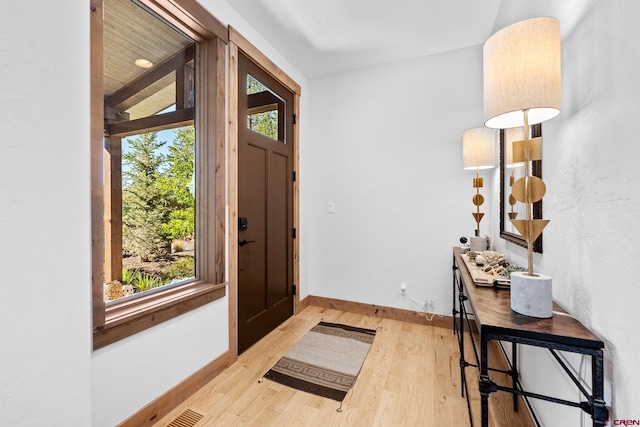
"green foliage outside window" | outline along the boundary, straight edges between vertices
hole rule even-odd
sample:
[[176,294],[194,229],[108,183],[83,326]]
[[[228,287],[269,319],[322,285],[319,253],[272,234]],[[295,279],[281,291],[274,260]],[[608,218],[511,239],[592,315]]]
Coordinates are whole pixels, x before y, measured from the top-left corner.
[[169,256],[172,239],[193,237],[195,228],[195,199],[193,182],[194,174],[194,126],[174,130],[174,139],[168,147],[168,154],[161,151],[168,141],[159,141],[157,132],[147,133],[128,139],[129,150],[123,154],[123,186],[122,190],[123,210],[123,250],[131,254],[140,256],[143,261]]

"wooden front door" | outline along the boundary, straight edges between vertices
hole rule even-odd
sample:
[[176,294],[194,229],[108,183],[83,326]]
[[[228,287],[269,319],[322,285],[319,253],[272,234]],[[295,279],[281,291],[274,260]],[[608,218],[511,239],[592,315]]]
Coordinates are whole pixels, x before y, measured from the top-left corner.
[[293,314],[293,102],[293,94],[250,60],[240,53],[238,65],[239,72],[238,147],[238,218],[238,354],[242,352],[274,329]]

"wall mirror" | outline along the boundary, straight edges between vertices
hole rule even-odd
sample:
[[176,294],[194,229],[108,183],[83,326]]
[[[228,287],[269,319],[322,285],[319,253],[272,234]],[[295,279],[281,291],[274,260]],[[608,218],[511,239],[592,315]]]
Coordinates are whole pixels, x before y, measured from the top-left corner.
[[[522,219],[526,218],[526,209],[525,204],[515,201],[512,195],[511,189],[514,182],[525,175],[525,163],[514,164],[512,158],[512,142],[524,139],[523,128],[500,130],[500,237],[523,247],[527,247],[526,242],[511,222],[512,218]],[[532,161],[532,175],[542,178],[542,160]],[[533,219],[542,219],[542,200],[533,204]],[[541,124],[530,126],[530,137],[541,137]],[[542,233],[533,244],[533,250],[542,254]]]

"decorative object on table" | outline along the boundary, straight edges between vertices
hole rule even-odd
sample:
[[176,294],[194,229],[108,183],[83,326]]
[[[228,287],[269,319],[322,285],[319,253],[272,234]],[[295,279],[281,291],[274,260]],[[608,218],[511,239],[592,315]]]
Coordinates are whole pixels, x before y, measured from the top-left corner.
[[525,163],[525,176],[514,183],[512,190],[516,200],[526,204],[526,219],[510,219],[527,243],[528,261],[528,271],[511,273],[511,307],[516,312],[534,317],[552,317],[551,277],[535,274],[533,270],[533,243],[549,221],[533,218],[532,207],[534,202],[541,200],[546,190],[545,182],[531,174],[531,162],[542,158],[542,138],[529,138],[529,125],[543,122],[559,115],[561,90],[561,50],[559,21],[555,18],[543,17],[518,22],[495,33],[484,45],[484,108],[487,119],[484,125],[490,128],[507,128],[522,127],[524,140],[513,142],[513,161]]
[[468,244],[468,240],[466,237],[462,236],[459,240],[462,246],[461,247],[462,250],[466,252],[470,250],[470,245]]
[[511,273],[519,271],[525,271],[524,268],[510,263],[503,255],[495,251],[486,251],[484,255],[486,261],[486,265],[483,270],[485,273],[490,274],[495,278],[494,283],[495,286],[501,288],[509,288],[511,284]]
[[472,213],[477,225],[475,232],[475,236],[471,237],[470,249],[476,251],[488,249],[488,241],[486,237],[482,237],[480,231],[480,222],[484,215],[480,210],[480,206],[484,203],[484,197],[480,194],[480,190],[483,186],[483,179],[480,175],[480,170],[496,167],[496,136],[497,134],[495,130],[484,127],[465,130],[463,136],[463,166],[465,170],[476,170],[476,176],[473,180],[473,187],[477,190],[472,200],[476,208],[476,212]]
[[353,385],[372,344],[376,331],[339,324],[320,322],[302,337],[263,377],[293,388],[341,402]]
[[494,286],[500,288],[510,288],[511,274],[518,271],[524,271],[524,268],[510,263],[500,252],[487,250],[479,252],[471,251],[463,255],[462,257],[475,283],[479,286],[487,287],[488,286]]
[[490,287],[494,286],[495,282],[495,277],[490,273],[485,273],[482,266],[478,266],[476,263],[478,253],[472,251],[461,256],[474,282],[477,286],[486,287]]

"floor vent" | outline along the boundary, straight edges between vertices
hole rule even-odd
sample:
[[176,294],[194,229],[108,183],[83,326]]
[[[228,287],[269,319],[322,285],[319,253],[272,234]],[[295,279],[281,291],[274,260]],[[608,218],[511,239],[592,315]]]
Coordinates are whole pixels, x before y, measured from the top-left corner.
[[191,409],[186,409],[172,421],[166,427],[194,427],[198,422],[204,418],[204,414],[195,411]]

